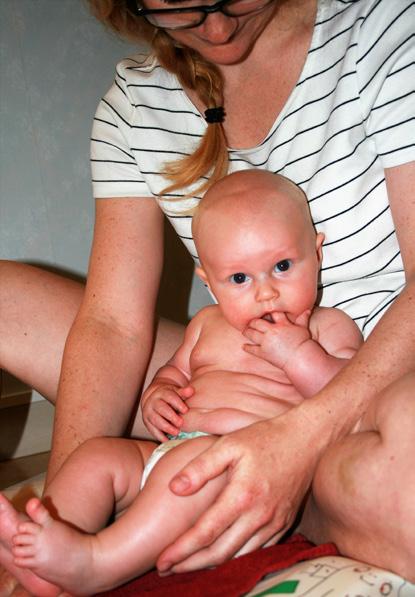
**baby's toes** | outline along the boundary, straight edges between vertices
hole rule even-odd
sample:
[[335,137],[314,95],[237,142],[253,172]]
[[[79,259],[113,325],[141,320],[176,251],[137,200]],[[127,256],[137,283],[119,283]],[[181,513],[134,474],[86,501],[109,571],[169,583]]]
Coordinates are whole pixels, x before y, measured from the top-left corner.
[[33,545],[25,545],[20,544],[16,545],[13,545],[11,549],[13,557],[14,557],[15,561],[17,560],[21,560],[29,558],[32,558],[35,553],[35,550]]
[[34,522],[43,526],[47,526],[49,523],[54,522],[49,512],[42,503],[39,498],[34,497],[29,500],[26,505],[26,511],[28,515],[32,520]]
[[42,528],[41,526],[35,523],[28,521],[24,521],[19,523],[17,528],[18,532],[14,535],[14,539],[18,539],[27,543],[34,540],[32,539],[37,536],[41,532]]

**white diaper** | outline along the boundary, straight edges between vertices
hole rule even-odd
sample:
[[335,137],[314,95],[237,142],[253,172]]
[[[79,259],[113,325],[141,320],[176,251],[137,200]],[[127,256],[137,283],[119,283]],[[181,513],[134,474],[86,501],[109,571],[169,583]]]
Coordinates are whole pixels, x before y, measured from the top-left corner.
[[189,439],[209,435],[208,433],[197,431],[192,432],[181,432],[176,436],[168,436],[171,438],[166,442],[162,443],[153,451],[146,464],[143,472],[140,486],[140,490],[143,488],[151,472],[159,460],[168,452]]

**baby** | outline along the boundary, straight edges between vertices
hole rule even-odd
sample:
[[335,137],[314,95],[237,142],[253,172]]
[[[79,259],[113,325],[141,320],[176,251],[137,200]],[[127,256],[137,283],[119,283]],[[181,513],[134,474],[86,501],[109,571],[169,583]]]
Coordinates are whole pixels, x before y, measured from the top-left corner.
[[[97,438],[86,442],[71,455],[49,486],[42,502],[36,498],[29,500],[26,507],[28,517],[18,514],[4,496],[0,497],[0,562],[13,573],[30,592],[46,597],[53,597],[63,590],[79,595],[90,595],[113,588],[153,568],[160,553],[192,525],[220,493],[226,482],[225,473],[209,482],[195,495],[180,498],[169,490],[169,481],[176,472],[215,441],[215,435],[222,435],[265,418],[275,417],[316,393],[355,354],[362,342],[361,334],[352,320],[340,310],[315,307],[323,235],[314,231],[304,193],[285,177],[258,170],[230,174],[210,188],[199,207],[193,221],[193,232],[200,260],[197,272],[219,302],[201,310],[188,325],[183,343],[168,363],[159,370],[142,397],[143,418],[148,428],[162,443],[116,438]],[[113,512],[116,520],[107,526]]]

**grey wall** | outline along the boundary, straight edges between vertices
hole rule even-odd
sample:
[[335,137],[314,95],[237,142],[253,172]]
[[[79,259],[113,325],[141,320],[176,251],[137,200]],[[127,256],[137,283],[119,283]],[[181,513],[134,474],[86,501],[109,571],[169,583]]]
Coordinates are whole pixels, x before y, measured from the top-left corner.
[[[133,48],[106,31],[88,12],[86,3],[82,0],[0,0],[0,256],[54,267],[73,274],[85,275],[93,225],[93,204],[90,181],[89,156],[89,139],[92,120],[98,101],[112,81],[115,65],[118,59],[133,52]],[[181,320],[187,317],[188,292],[192,284],[190,261],[172,235],[168,233],[168,270],[163,280],[160,306],[163,314]],[[189,311],[191,316],[205,301],[205,291],[193,281]]]

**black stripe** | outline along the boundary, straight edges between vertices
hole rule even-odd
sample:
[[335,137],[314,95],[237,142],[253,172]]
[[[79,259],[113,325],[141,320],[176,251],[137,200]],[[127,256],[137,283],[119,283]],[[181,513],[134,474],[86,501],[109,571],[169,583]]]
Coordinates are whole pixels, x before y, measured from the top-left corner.
[[370,220],[361,227],[360,228],[345,236],[335,240],[325,243],[324,242],[324,247],[326,247],[343,241],[354,236],[369,227],[371,224],[385,213],[390,210],[390,206],[388,204],[382,211],[377,214]]
[[[358,96],[350,99],[346,100],[335,106],[330,111],[326,120],[322,121],[315,125],[306,128],[296,132],[293,136],[274,146],[269,153],[267,159],[264,164],[269,161],[269,159],[274,152],[280,149],[280,148],[296,139],[300,136],[304,134],[315,130],[325,125],[329,122],[333,115],[336,110],[341,108],[348,104],[359,100]],[[265,143],[270,141],[273,136],[278,132],[279,126],[271,132],[261,145],[264,145]]]
[[415,37],[415,34],[411,34],[409,37],[404,40],[397,46],[393,49],[393,50],[384,60],[378,67],[377,69],[366,83],[359,91],[360,94],[366,89],[376,76],[388,60],[403,46],[409,41],[413,38]]
[[394,289],[384,289],[375,291],[372,292],[362,293],[341,301],[331,306],[334,308],[338,308],[341,305],[351,302],[355,300],[363,297],[370,296],[378,294],[390,294],[396,292],[396,290]]
[[[395,231],[393,229],[387,236],[382,239],[372,247],[366,251],[351,258],[343,262],[338,263],[331,266],[323,267],[322,266],[321,271],[326,271],[334,269],[355,261],[367,255],[378,248],[382,244],[387,241],[390,237],[394,235]],[[382,270],[378,270],[364,277],[370,277]],[[394,259],[397,256],[395,255]],[[356,278],[359,279],[361,278]]]
[[183,88],[181,87],[168,87],[160,85],[144,83],[137,84],[135,83],[131,83],[127,85],[127,88],[153,88],[160,89],[166,91],[176,91],[183,92]]
[[130,123],[123,117],[121,115],[111,104],[106,98],[103,98],[102,102],[108,106],[118,117],[127,127],[131,129],[132,127]]
[[190,215],[178,215],[168,214],[169,221],[171,219],[190,219],[193,217]]
[[373,135],[377,135],[384,132],[406,124],[410,122],[415,120],[415,116],[414,116],[402,121],[399,122],[377,130],[366,136],[369,138],[373,136]]
[[363,331],[367,325],[376,317],[383,311],[385,311],[388,306],[394,302],[394,300],[398,297],[394,296],[387,303],[383,304],[381,308],[376,311],[371,317],[367,319],[363,326]]
[[[386,180],[383,177],[379,182],[374,185],[363,197],[350,207],[318,221],[314,221],[315,225],[323,223],[327,221],[345,213],[352,209],[358,205],[367,198],[367,196],[381,184]],[[370,169],[377,158],[375,158],[369,166],[361,173],[349,180],[336,187],[334,187],[328,191],[311,199],[312,200],[308,199],[309,203],[314,200],[330,193],[341,188],[354,181],[358,178],[364,174]]]
[[[362,122],[361,122],[342,130],[338,131],[328,138],[318,150],[304,155],[289,162],[282,168],[281,168],[275,173],[279,173],[286,167],[302,160],[303,159],[308,158],[321,152],[324,147],[335,137],[341,133],[349,131],[357,126],[362,125]],[[355,153],[357,149],[366,139],[364,136],[357,144],[353,149],[351,153],[342,156],[336,159],[329,162],[314,172],[310,178],[302,180],[301,182],[297,182],[298,185],[304,184],[312,179],[315,175],[334,164],[342,161],[350,157]]]
[[187,110],[176,110],[147,105],[148,104],[132,104],[133,107],[138,108],[143,108],[148,109],[154,111],[159,111],[166,112],[174,114],[187,114],[195,116],[200,119],[204,118],[200,115],[200,114],[193,111]]
[[348,52],[353,47],[357,46],[357,43],[352,43],[354,44],[349,45],[345,51],[340,57],[339,59],[334,62],[334,63],[327,67],[322,70],[312,74],[305,78],[300,80],[297,84],[296,87],[300,87],[303,83],[307,82],[314,78],[326,73],[336,66],[344,61],[344,57]]
[[160,127],[151,126],[133,125],[126,121],[116,109],[104,98],[103,101],[107,106],[113,110],[115,114],[119,117],[122,122],[131,129],[146,130],[156,130],[164,132],[171,134],[188,136],[190,137],[201,138],[203,135],[193,133],[183,132],[175,130],[171,130]]
[[310,48],[309,54],[320,50],[326,47],[330,43],[354,28],[357,24],[358,22],[363,20],[364,18],[365,17],[360,17],[350,24],[351,25],[346,28],[341,30],[336,33],[330,38],[324,41],[324,43],[311,49]]
[[94,142],[103,144],[108,145],[115,148],[126,155],[133,160],[134,160],[134,156],[133,156],[121,148],[110,142],[94,138],[90,138],[91,142]]
[[[415,91],[411,91],[407,93],[398,97],[392,99],[383,103],[373,107],[372,109],[372,113],[377,110],[394,103],[394,102],[402,100],[414,94],[415,92]],[[415,63],[411,63],[414,64],[415,64]]]
[[95,118],[92,120],[106,124],[115,128],[118,128],[116,124],[97,117],[93,117]]
[[[120,85],[116,79],[114,82],[114,83],[125,97],[127,98],[127,95],[125,91]],[[124,81],[126,80],[124,79],[123,79]]]
[[122,161],[118,160],[108,160],[91,158],[90,160],[91,162],[100,163],[111,163],[127,165],[132,165],[137,166],[137,164],[135,161],[131,162]]
[[171,134],[176,135],[180,135],[192,137],[201,139],[200,138],[204,135],[198,134],[178,131],[176,130],[170,130],[162,127],[150,126],[134,125],[130,125],[132,129],[145,130],[149,130],[160,131]]
[[[400,256],[400,251],[398,250],[384,265],[377,270],[371,273],[370,275],[366,276],[366,278],[374,277],[375,276],[389,266],[396,258]],[[399,270],[397,271],[401,272],[404,270]]]
[[[405,7],[388,25],[363,55],[357,60],[357,64],[366,58],[373,49],[378,43],[381,39],[392,27],[397,20],[408,10],[415,4],[413,1],[409,6]],[[367,14],[363,24],[362,29],[367,25],[370,27],[369,19],[372,14],[378,7],[382,0],[379,0],[377,4],[373,6],[372,10]]]
[[91,182],[104,183],[143,183],[147,182],[145,180],[135,179],[97,179],[93,178]]
[[404,146],[402,146],[398,148],[385,152],[379,153],[379,156],[384,156],[389,155],[396,152],[397,151],[401,151],[399,150],[414,148],[415,146],[415,144],[414,143]]
[[130,149],[135,152],[151,153],[170,154],[185,156],[189,156],[190,154],[182,152],[176,151],[171,150],[171,151],[167,150],[153,149],[134,147]]
[[350,6],[347,2],[347,6],[343,8],[338,12],[328,18],[321,21],[316,22],[315,25],[316,27],[319,26],[323,25],[332,20],[343,14],[345,12],[350,8]]

